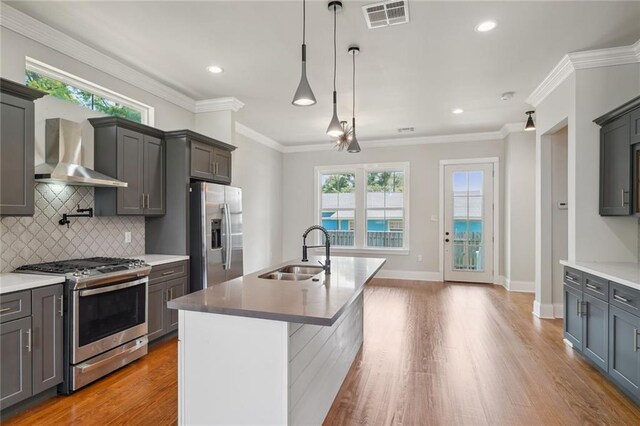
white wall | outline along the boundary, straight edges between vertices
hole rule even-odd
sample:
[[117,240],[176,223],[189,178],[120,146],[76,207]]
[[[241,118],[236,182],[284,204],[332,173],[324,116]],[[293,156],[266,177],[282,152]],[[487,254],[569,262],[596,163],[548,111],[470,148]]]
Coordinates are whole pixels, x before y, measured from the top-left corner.
[[[362,256],[381,257],[388,258],[384,270],[389,271],[405,271],[414,272],[413,276],[432,278],[439,270],[439,237],[438,220],[432,221],[431,216],[439,217],[439,161],[443,159],[455,159],[493,157],[500,157],[500,175],[503,175],[504,140],[463,142],[391,147],[365,148],[358,154],[352,154],[330,150],[314,152],[290,153],[284,155],[283,192],[283,259],[296,259],[301,256],[302,232],[315,221],[314,202],[314,168],[318,166],[392,162],[410,162],[411,191],[410,196],[410,250],[408,255],[386,254],[380,256],[370,252]],[[501,184],[500,199],[503,200],[503,185]],[[418,255],[423,255],[423,262],[418,262]],[[503,207],[501,202],[499,207],[501,211]],[[500,259],[504,256],[501,250]],[[502,259],[500,263],[502,275]]]
[[551,192],[552,240],[552,301],[554,308],[554,317],[562,316],[563,294],[563,267],[558,261],[568,258],[568,210],[558,209],[558,202],[567,202],[568,192],[568,129],[565,127],[550,136],[551,164]]
[[520,132],[508,135],[505,141],[505,171],[504,178],[505,182],[504,219],[504,262],[505,287],[511,290],[532,292],[534,288],[535,270],[535,209],[535,132]]

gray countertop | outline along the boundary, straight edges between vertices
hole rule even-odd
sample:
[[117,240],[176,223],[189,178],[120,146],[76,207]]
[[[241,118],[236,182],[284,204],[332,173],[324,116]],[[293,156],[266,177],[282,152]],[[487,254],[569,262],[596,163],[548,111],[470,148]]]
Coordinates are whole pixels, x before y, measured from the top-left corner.
[[627,262],[598,262],[561,260],[560,264],[580,270],[584,272],[604,278],[635,289],[640,291],[640,264]]
[[[385,263],[387,259],[377,258],[364,258],[332,256],[332,271],[331,275],[319,274],[320,281],[283,281],[257,278],[258,276],[286,265],[304,264],[298,260],[294,260],[270,267],[264,270],[215,285],[203,290],[169,301],[168,307],[174,309],[213,313],[317,325],[331,326],[363,290],[365,284],[369,282]],[[307,265],[318,265],[319,260],[324,261],[323,257],[311,256]]]

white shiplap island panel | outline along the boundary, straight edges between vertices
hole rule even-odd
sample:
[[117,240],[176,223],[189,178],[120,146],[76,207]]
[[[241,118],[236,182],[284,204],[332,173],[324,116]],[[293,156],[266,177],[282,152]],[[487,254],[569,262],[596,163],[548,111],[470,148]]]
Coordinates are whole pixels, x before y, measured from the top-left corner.
[[[305,288],[296,283],[280,283],[282,290],[268,286],[282,297],[267,296],[262,303],[256,299],[261,284],[258,274],[245,276],[243,282],[233,281],[175,301],[173,308],[179,310],[179,424],[184,425],[315,425],[323,422],[363,342],[363,288],[384,263],[384,259],[338,258],[332,275],[311,287]],[[307,295],[301,299],[287,294],[295,295],[301,291]]]

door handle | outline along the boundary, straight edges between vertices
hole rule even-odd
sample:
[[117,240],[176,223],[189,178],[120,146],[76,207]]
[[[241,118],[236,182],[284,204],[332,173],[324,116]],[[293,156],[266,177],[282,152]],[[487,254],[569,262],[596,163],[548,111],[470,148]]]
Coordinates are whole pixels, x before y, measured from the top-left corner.
[[145,205],[145,200],[144,193],[142,193],[141,196],[141,208],[144,209]]
[[63,317],[64,305],[64,297],[62,294],[60,297],[59,295],[60,305],[60,309],[59,311],[60,317]]
[[634,344],[634,352],[637,352],[638,350],[638,329],[634,329],[633,346]]
[[29,328],[26,333],[27,333],[27,345],[26,347],[29,353],[30,352],[32,351],[32,332],[31,328]]
[[629,204],[628,201],[625,201],[625,194],[628,194],[629,192],[630,191],[625,191],[623,187],[621,190],[621,206],[624,207],[628,205]]
[[590,289],[593,290],[598,290],[599,288],[600,287],[587,283],[586,282],[585,286]]
[[10,307],[6,307],[8,308],[4,308],[0,309],[0,313],[4,313],[12,310],[12,308]]
[[150,194],[146,194],[146,207],[147,209],[150,208]]
[[629,299],[626,298],[618,295],[619,294],[614,294],[613,297],[616,300],[620,301],[624,303],[628,303],[630,302]]

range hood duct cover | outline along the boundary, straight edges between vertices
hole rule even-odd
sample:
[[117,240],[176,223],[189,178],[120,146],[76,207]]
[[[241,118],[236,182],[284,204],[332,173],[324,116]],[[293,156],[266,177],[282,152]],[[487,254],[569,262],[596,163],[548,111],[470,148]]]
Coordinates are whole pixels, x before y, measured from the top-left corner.
[[46,119],[45,132],[45,162],[35,167],[35,180],[39,182],[65,184],[79,186],[108,187],[128,187],[127,183],[95,171],[82,165],[81,150],[81,124],[63,119]]

